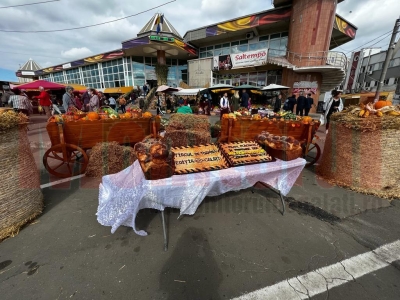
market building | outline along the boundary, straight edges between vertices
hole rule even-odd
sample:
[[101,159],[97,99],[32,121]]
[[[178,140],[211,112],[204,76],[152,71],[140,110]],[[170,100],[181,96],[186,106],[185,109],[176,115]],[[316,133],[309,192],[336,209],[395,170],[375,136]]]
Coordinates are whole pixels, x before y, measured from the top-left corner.
[[[238,85],[245,84],[263,86],[273,83],[290,86],[290,93],[297,93],[301,91],[311,92],[317,100],[319,95],[339,85],[344,80],[347,61],[345,54],[329,50],[355,39],[356,27],[336,14],[336,5],[344,0],[329,1],[325,0],[312,1],[296,0],[274,0],[272,9],[188,31],[183,37],[178,33],[166,17],[158,13],[153,16],[137,35],[137,37],[123,42],[121,49],[35,71],[33,77],[61,83],[71,83],[84,85],[99,89],[120,90],[125,87],[141,86],[146,82],[155,86],[157,77],[155,67],[157,63],[168,65],[168,86],[178,86],[185,83],[191,87],[206,87],[218,83]],[[23,76],[20,69],[16,76]]]
[[[344,86],[344,91],[347,93],[375,92],[382,73],[383,65],[388,51],[381,51],[375,48],[376,49],[364,49],[353,53],[349,64],[349,68]],[[398,51],[390,60],[388,68],[381,91],[385,91],[389,92],[394,91],[395,93],[393,100],[400,101],[400,51]]]

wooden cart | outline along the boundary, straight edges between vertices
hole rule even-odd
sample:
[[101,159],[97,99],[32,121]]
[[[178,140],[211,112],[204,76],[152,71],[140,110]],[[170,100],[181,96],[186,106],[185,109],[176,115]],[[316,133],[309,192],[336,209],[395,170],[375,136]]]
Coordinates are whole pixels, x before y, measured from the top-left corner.
[[221,124],[221,131],[219,139],[219,142],[250,141],[254,141],[255,137],[263,131],[267,131],[272,134],[279,136],[292,136],[301,143],[303,150],[303,156],[307,161],[306,166],[311,166],[320,158],[321,150],[318,144],[317,145],[315,134],[320,124],[319,121],[315,121],[310,124],[300,121],[278,120],[265,119],[257,120],[242,118],[237,119],[222,119]]
[[141,118],[131,119],[105,119],[93,121],[80,120],[61,123],[49,122],[46,127],[52,145],[50,149],[46,151],[43,157],[43,163],[47,171],[51,174],[58,177],[65,178],[85,173],[88,162],[88,157],[86,151],[92,148],[96,143],[103,142],[110,142],[114,141],[120,144],[127,144],[132,145],[143,140],[147,136],[151,134],[156,135],[160,126],[160,120],[157,118]]

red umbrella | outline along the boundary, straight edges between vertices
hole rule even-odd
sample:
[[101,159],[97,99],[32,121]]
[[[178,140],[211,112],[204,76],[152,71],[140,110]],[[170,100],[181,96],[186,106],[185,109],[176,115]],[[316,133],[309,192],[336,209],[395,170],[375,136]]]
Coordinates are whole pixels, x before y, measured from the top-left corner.
[[38,80],[24,84],[19,85],[14,88],[21,89],[39,89],[40,86],[44,88],[45,89],[65,89],[65,85],[60,84],[51,82],[44,80]]

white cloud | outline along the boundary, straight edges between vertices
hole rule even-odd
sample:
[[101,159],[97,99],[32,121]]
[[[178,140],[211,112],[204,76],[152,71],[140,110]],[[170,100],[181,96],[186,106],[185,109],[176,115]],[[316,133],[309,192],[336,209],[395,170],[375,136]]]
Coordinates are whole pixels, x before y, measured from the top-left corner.
[[61,56],[67,59],[76,59],[83,58],[92,54],[94,53],[89,49],[86,47],[82,47],[80,48],[72,48],[66,51],[61,51]]
[[[83,26],[104,22],[131,15],[138,15],[116,22],[89,28],[77,30],[47,33],[12,33],[0,32],[0,40],[4,41],[1,50],[0,68],[16,70],[19,64],[23,64],[31,57],[43,67],[55,65],[120,48],[121,42],[135,37],[138,32],[156,12],[162,12],[182,36],[190,30],[272,8],[271,1],[261,0],[250,1],[246,0],[178,0],[162,7],[139,14],[141,12],[165,3],[167,0],[138,1],[100,0],[64,0],[56,2],[24,7],[2,10],[0,30],[45,30],[62,29]],[[342,46],[345,50],[350,50],[392,29],[400,8],[400,0],[366,0],[362,1],[352,0],[346,0],[338,5],[338,13],[359,28],[355,40]],[[3,0],[1,6],[13,5],[16,0]],[[382,46],[389,42],[386,40],[376,46]]]

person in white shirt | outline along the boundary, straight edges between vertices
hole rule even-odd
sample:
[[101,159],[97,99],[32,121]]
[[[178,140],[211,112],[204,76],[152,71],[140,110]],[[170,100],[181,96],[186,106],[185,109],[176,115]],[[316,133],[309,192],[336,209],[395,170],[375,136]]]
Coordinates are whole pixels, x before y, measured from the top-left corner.
[[116,102],[115,98],[113,98],[112,96],[108,99],[110,107],[115,110],[116,106]]
[[225,114],[229,114],[230,110],[230,106],[228,97],[227,93],[224,93],[223,97],[220,100],[220,119],[222,119],[222,115]]

